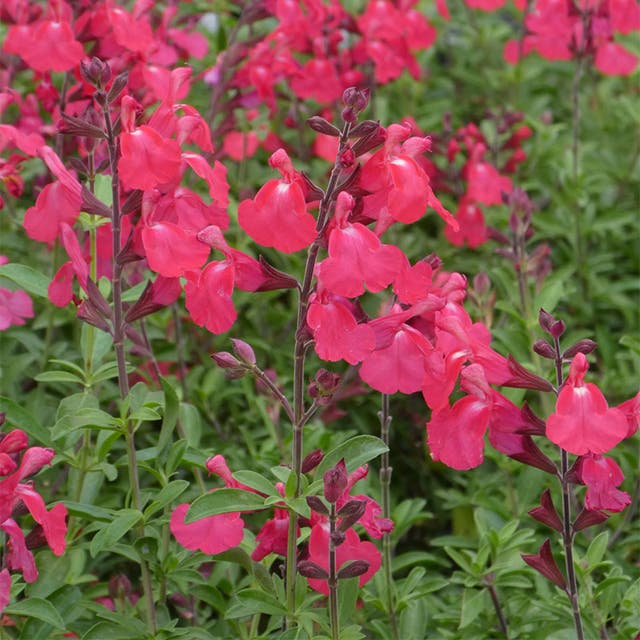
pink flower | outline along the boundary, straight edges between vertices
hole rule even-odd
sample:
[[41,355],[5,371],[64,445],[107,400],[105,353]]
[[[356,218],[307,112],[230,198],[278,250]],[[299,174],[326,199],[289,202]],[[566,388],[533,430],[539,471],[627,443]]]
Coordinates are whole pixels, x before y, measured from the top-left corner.
[[314,336],[314,348],[321,359],[328,361],[337,361],[343,359],[352,364],[356,364],[375,348],[375,336],[373,330],[365,323],[358,324],[351,310],[349,301],[324,291],[320,288],[317,293],[312,294],[307,314],[307,323]]
[[318,279],[328,290],[338,295],[353,298],[363,294],[366,286],[369,291],[377,292],[387,287],[401,270],[404,256],[400,250],[393,245],[382,244],[376,234],[360,223],[349,223],[348,218],[354,206],[354,199],[344,191],[337,196],[335,219],[336,226],[330,231],[328,247],[329,256],[319,266]]
[[46,185],[38,195],[35,205],[27,210],[22,224],[30,238],[43,242],[53,242],[58,235],[61,222],[72,226],[80,212],[82,200],[81,186],[73,174],[66,169],[58,156],[49,147],[43,146],[37,151],[51,172],[57,177],[58,181]]
[[[78,65],[85,53],[82,44],[75,39],[73,30],[70,24],[71,12],[67,6],[63,5],[67,10],[60,11],[64,16],[52,15],[47,19],[42,19],[28,25],[13,25],[9,27],[3,47],[6,52],[16,54],[21,57],[28,66],[37,71],[43,72],[48,71],[67,71]],[[50,6],[56,6],[60,9],[60,3],[51,3]]]
[[316,236],[315,219],[306,209],[305,194],[289,157],[283,149],[279,149],[270,157],[270,165],[280,171],[282,178],[269,180],[258,192],[254,199],[241,202],[238,209],[238,222],[254,241],[264,246],[273,247],[285,253],[292,253],[309,246]]
[[178,542],[187,549],[194,550],[199,550],[204,553],[214,555],[235,547],[241,543],[244,533],[244,524],[239,513],[233,513],[221,514],[207,517],[188,524],[184,522],[186,514],[190,505],[185,503],[175,508],[171,515],[170,524],[170,530]]
[[13,325],[24,325],[26,319],[34,317],[33,302],[27,293],[21,290],[12,291],[4,288],[0,288],[0,332]]
[[[62,504],[56,504],[51,510],[47,510],[42,497],[36,492],[31,483],[23,483],[22,480],[38,471],[50,462],[54,455],[54,450],[38,447],[27,448],[27,435],[20,430],[14,430],[5,435],[0,441],[0,474],[5,476],[0,482],[0,528],[8,535],[7,548],[7,565],[9,569],[21,570],[25,581],[32,582],[37,579],[38,573],[33,556],[26,545],[24,534],[12,516],[17,505],[24,504],[37,524],[41,527],[46,541],[55,555],[62,555],[66,546],[66,507]],[[6,581],[5,575],[0,583],[0,606],[6,599],[6,594],[2,594]],[[18,466],[14,460],[19,452],[24,450]]]
[[162,136],[159,132],[147,125],[135,126],[135,117],[136,101],[129,96],[125,96],[122,101],[121,121],[123,130],[120,137],[121,155],[118,165],[119,172],[123,185],[131,189],[149,190],[159,185],[169,183],[179,178],[181,166],[181,154],[179,145],[176,141]]
[[[242,540],[244,523],[238,512],[217,515],[206,517],[191,523],[185,523],[185,517],[190,505],[183,502],[172,513],[170,521],[170,530],[178,542],[187,549],[194,550],[199,550],[205,553],[214,555],[239,545]],[[217,455],[207,460],[206,465],[208,471],[221,477],[224,481],[227,488],[246,488],[234,480],[223,455]]]
[[578,476],[587,487],[585,499],[585,507],[590,510],[603,510],[615,512],[621,511],[630,504],[630,497],[627,493],[616,489],[624,481],[624,475],[615,460],[598,455],[588,454],[579,459]]
[[548,417],[546,433],[550,440],[567,451],[577,455],[583,455],[587,453],[600,454],[610,450],[628,435],[628,422],[623,412],[615,408],[609,408],[606,399],[596,385],[584,382],[584,377],[589,366],[585,355],[579,352],[572,361],[569,375],[558,396],[555,413]]

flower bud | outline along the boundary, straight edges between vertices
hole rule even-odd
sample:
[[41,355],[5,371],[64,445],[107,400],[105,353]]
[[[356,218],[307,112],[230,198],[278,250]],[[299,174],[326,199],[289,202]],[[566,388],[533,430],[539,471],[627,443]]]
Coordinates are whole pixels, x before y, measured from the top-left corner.
[[329,511],[325,504],[319,496],[312,496],[306,496],[306,501],[311,510],[317,513],[325,516],[329,514]]
[[565,350],[562,355],[563,359],[572,359],[577,353],[581,353],[586,354],[590,353],[597,348],[597,344],[595,341],[588,339],[582,339],[577,342]]
[[348,479],[346,467],[344,459],[341,459],[335,466],[330,469],[323,475],[324,489],[324,495],[326,500],[331,504],[335,504],[344,492],[346,490]]
[[254,365],[256,362],[256,358],[253,350],[251,346],[247,343],[239,339],[231,339],[232,344],[234,353],[243,362],[249,365]]
[[298,563],[297,566],[298,573],[304,577],[314,579],[326,580],[329,576],[327,571],[314,562],[309,560],[305,560]]
[[600,524],[608,519],[609,515],[605,511],[583,509],[579,514],[573,524],[573,531],[576,532],[594,525]]
[[338,388],[340,383],[340,375],[322,368],[317,371],[314,381],[308,385],[307,390],[310,397],[314,399],[319,406],[327,406],[330,402],[333,395]]
[[359,90],[357,87],[348,87],[343,93],[342,99],[343,103],[346,107],[351,107],[356,113],[358,113],[365,109],[368,104],[370,96],[370,89]]
[[339,546],[345,541],[346,537],[345,533],[339,530],[336,530],[330,534],[330,539],[332,543],[333,543],[335,547]]
[[111,78],[111,69],[107,63],[94,56],[89,63],[83,62],[80,63],[80,71],[82,76],[90,83],[96,87],[100,88],[105,86]]
[[549,359],[555,359],[556,355],[555,349],[547,342],[543,339],[539,339],[533,344],[533,348],[534,352],[543,357]]
[[546,392],[553,391],[554,387],[549,381],[533,373],[528,370],[513,358],[510,354],[508,357],[508,367],[512,377],[503,383],[507,387],[531,389]]
[[367,504],[366,500],[357,500],[353,499],[346,503],[339,511],[338,516],[342,518],[338,527],[339,530],[344,532],[353,526],[365,513]]
[[556,563],[551,551],[550,541],[548,538],[540,548],[538,554],[532,554],[522,555],[522,559],[529,565],[563,590],[566,590],[566,581]]
[[132,591],[132,586],[128,577],[123,574],[117,574],[119,575],[112,576],[108,584],[108,589],[110,597],[115,600],[118,599],[123,599],[129,596]]
[[228,379],[237,379],[243,377],[246,372],[246,366],[241,363],[240,361],[231,354],[227,352],[218,352],[211,354],[211,358],[215,361],[218,366],[226,370],[225,374]]
[[316,468],[323,458],[323,453],[321,449],[316,449],[312,451],[303,459],[301,468],[303,473],[308,473]]
[[356,560],[344,566],[339,570],[337,576],[339,580],[357,577],[363,575],[369,570],[370,564],[368,561],[362,560]]
[[536,520],[561,533],[563,528],[562,522],[556,510],[552,500],[550,490],[546,488],[541,497],[541,506],[535,508],[528,511],[529,515]]
[[340,136],[340,130],[334,126],[325,119],[319,116],[313,116],[307,119],[307,123],[311,129],[325,135],[336,137]]

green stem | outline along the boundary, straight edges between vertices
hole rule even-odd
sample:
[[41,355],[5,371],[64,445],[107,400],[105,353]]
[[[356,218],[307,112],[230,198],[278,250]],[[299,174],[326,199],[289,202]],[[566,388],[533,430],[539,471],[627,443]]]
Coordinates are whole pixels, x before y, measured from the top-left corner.
[[[390,415],[390,396],[382,393],[382,403],[379,415],[381,430],[381,438],[388,449],[381,456],[380,478],[382,501],[382,516],[387,519],[391,519],[391,500],[390,489],[392,473],[389,455],[389,431],[392,419]],[[384,573],[386,588],[388,616],[393,640],[399,640],[399,633],[395,605],[395,593],[392,572],[392,549],[391,532],[385,532],[382,539]]]

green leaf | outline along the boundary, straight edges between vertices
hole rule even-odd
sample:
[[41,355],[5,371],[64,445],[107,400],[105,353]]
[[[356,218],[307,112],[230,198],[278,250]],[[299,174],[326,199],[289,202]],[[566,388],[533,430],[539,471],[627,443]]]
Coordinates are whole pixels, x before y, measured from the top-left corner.
[[196,499],[188,511],[185,518],[185,523],[190,523],[203,518],[218,514],[242,511],[249,511],[265,509],[264,498],[254,493],[239,489],[224,488],[210,492]]
[[344,442],[326,454],[317,468],[316,474],[322,474],[332,467],[344,457],[347,468],[350,472],[367,462],[375,458],[388,451],[388,448],[381,439],[375,436],[367,435],[358,435]]
[[179,412],[179,399],[174,388],[166,379],[161,377],[160,380],[164,395],[164,410],[163,419],[158,440],[158,451],[161,452],[169,444],[171,437],[176,425]]
[[66,507],[70,515],[72,515],[90,520],[95,520],[109,522],[113,519],[113,515],[110,511],[94,505],[64,500],[63,503]]
[[594,538],[589,547],[586,553],[586,557],[590,566],[595,565],[601,561],[607,549],[609,534],[607,531],[603,531]]
[[90,553],[93,558],[103,550],[112,546],[143,518],[143,514],[140,511],[132,509],[126,509],[119,512],[115,519],[108,525],[96,533],[90,544]]
[[46,371],[35,376],[35,380],[39,382],[69,382],[84,385],[84,379],[68,371]]
[[48,446],[52,446],[52,439],[48,430],[44,428],[33,414],[14,401],[4,396],[0,396],[0,412],[5,413],[7,422],[17,428],[21,429],[29,436],[42,444]]
[[0,265],[0,277],[4,277],[11,280],[28,293],[34,295],[45,298],[48,298],[48,287],[50,280],[48,277],[30,267],[20,264],[11,263]]
[[51,603],[42,598],[32,597],[8,606],[4,609],[3,613],[9,615],[15,615],[24,616],[40,620],[58,629],[65,630],[66,626],[64,621]]
[[286,613],[286,607],[274,596],[258,589],[246,589],[237,593],[238,602],[231,605],[228,610],[225,617],[228,619],[259,613],[282,616]]
[[483,611],[485,604],[485,590],[474,590],[464,589],[463,596],[459,629],[462,629],[470,625],[478,616]]
[[242,484],[252,488],[261,493],[268,495],[279,495],[277,490],[274,484],[268,480],[262,475],[256,472],[249,470],[241,470],[232,474],[234,479]]
[[185,480],[175,480],[166,485],[157,495],[155,500],[145,508],[144,513],[145,520],[149,519],[149,516],[176,500],[191,484]]

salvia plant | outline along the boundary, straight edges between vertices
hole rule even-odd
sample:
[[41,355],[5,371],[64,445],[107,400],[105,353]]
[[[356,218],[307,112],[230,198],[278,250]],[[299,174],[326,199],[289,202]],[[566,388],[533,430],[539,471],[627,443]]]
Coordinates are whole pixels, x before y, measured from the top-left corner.
[[639,323],[637,221],[640,163],[629,132],[637,129],[640,7],[632,0],[269,1],[225,2],[8,0],[0,8],[0,337],[2,384],[0,399],[0,638],[126,640],[189,638],[383,639],[640,639],[640,609]]

